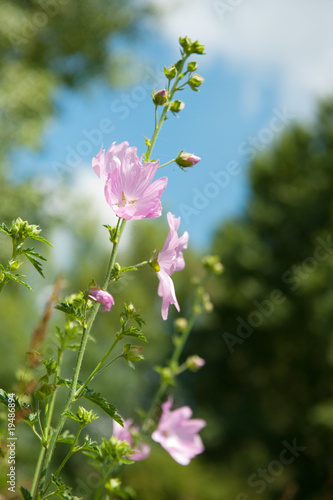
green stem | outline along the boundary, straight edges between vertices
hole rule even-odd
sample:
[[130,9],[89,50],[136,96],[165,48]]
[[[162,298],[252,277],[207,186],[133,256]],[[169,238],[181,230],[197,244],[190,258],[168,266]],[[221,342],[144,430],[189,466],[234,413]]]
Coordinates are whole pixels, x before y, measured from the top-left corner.
[[176,159],[172,159],[174,160],[170,160],[169,162],[165,163],[164,164],[159,166],[158,168],[161,168],[170,164],[176,161]]
[[[46,419],[46,423],[44,429],[45,439],[46,443],[50,434],[51,428],[51,424],[55,406],[57,388],[52,395],[49,407],[47,411]],[[46,450],[46,449],[42,442],[42,445],[38,459],[35,471],[31,488],[31,493],[33,497],[34,497],[41,470]],[[57,366],[57,370],[54,376],[54,384],[56,384],[57,377],[60,375],[60,370],[62,362],[63,356],[63,351],[59,349],[58,355]]]
[[169,99],[169,103],[165,105],[157,125],[155,123],[155,128],[146,156],[146,162],[150,159],[153,149],[155,143],[161,128],[166,118],[167,113],[170,109],[172,98],[174,94],[177,89],[178,84],[182,77],[182,72],[185,62],[189,55],[184,55],[179,66],[178,74],[172,87],[170,91]]
[[64,458],[62,462],[55,473],[54,476],[57,477],[63,468],[66,463],[69,459],[73,453],[74,447],[75,447],[82,429],[82,425],[79,425],[78,429],[71,447],[65,458]]
[[[91,329],[97,314],[100,304],[96,302],[91,309],[91,313],[82,334],[81,342],[77,357],[71,386],[69,394],[62,413],[59,419],[57,427],[53,433],[46,451],[42,467],[41,477],[39,483],[39,489],[42,489],[45,483],[47,473],[58,438],[63,428],[66,418],[65,412],[69,411],[74,400],[80,371],[84,355]],[[103,289],[106,289],[109,283],[111,272],[114,266],[120,238],[126,222],[124,219],[119,219],[117,225],[117,235],[114,242],[112,251],[105,277],[103,285]]]
[[101,494],[103,490],[105,482],[107,478],[111,472],[113,467],[111,466],[110,468],[105,471],[103,475],[99,486],[94,497],[94,500],[99,500]]
[[[197,315],[196,310],[198,299],[198,297],[196,297],[193,304],[192,309],[187,322],[186,328],[182,331],[180,336],[176,340],[175,347],[171,357],[167,364],[170,366],[173,371],[173,375],[178,375],[182,372],[179,372],[179,360],[194,324],[195,318]],[[150,420],[152,419],[155,409],[160,403],[170,383],[163,381],[163,377],[160,384],[157,390],[154,397],[150,408],[147,413],[142,427],[144,430],[148,430],[150,426]]]
[[121,339],[117,338],[115,340],[107,352],[103,357],[102,359],[88,377],[84,383],[80,388],[75,395],[75,396],[76,401],[79,397],[80,398],[89,382],[93,379],[95,375],[99,370],[106,360],[115,347],[119,341]]

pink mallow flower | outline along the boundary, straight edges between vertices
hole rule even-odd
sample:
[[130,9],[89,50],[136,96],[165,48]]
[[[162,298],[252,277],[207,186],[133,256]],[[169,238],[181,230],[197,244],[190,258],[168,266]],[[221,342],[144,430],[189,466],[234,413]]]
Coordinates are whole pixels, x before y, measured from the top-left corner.
[[167,217],[170,230],[166,240],[162,249],[158,254],[157,259],[157,274],[159,281],[158,294],[162,299],[162,307],[161,311],[163,320],[166,320],[168,316],[168,309],[170,304],[174,304],[179,313],[180,309],[176,296],[174,285],[171,277],[174,272],[183,270],[185,266],[185,262],[183,256],[182,251],[187,248],[188,239],[189,235],[185,230],[184,234],[179,238],[177,232],[180,222],[180,217],[175,219],[175,216],[168,211]]
[[201,438],[198,433],[207,423],[201,419],[191,419],[192,411],[188,406],[184,406],[172,411],[170,410],[174,399],[170,396],[167,401],[162,404],[162,414],[157,428],[152,434],[152,439],[160,444],[170,455],[175,461],[182,465],[188,465],[192,458],[204,451],[204,447]]
[[106,200],[118,217],[129,220],[139,220],[145,218],[156,218],[160,216],[162,212],[162,208],[160,199],[167,183],[166,176],[152,182],[159,165],[159,161],[143,163],[137,156],[137,148],[129,146],[127,141],[117,145],[113,143],[105,154],[105,150],[101,150],[92,161],[92,165],[95,172],[105,183],[105,187],[104,192]]
[[120,441],[126,441],[133,450],[134,452],[128,458],[135,461],[145,460],[150,454],[150,446],[145,443],[141,443],[133,448],[133,435],[139,433],[139,428],[132,425],[133,421],[132,419],[128,419],[123,422],[125,427],[123,427],[115,421],[113,423],[113,435]]
[[92,300],[101,304],[105,307],[104,308],[103,312],[110,311],[111,307],[115,304],[115,302],[111,294],[97,287],[91,287],[89,291],[88,297]]

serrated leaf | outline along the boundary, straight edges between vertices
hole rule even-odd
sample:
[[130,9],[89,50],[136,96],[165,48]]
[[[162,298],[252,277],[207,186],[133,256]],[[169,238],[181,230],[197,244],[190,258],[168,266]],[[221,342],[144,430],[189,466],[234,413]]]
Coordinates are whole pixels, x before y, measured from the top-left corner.
[[19,488],[21,492],[24,499],[25,500],[32,500],[32,496],[30,492],[30,491],[25,488],[21,486]]
[[66,411],[62,414],[76,421],[81,422],[81,419],[79,417],[69,410]]
[[2,232],[10,236],[11,235],[10,231],[7,226],[3,223],[0,226],[0,232]]
[[69,430],[66,430],[58,437],[57,442],[65,443],[69,444],[73,444],[75,437],[73,434],[71,434]]
[[116,408],[112,405],[104,398],[100,396],[100,393],[96,393],[91,389],[87,389],[83,396],[84,397],[99,407],[106,413],[114,420],[122,426],[123,426],[123,422]]
[[78,319],[82,318],[81,317],[80,313],[76,307],[74,305],[65,303],[63,302],[59,302],[55,307],[55,309],[59,310],[69,315],[73,316]]
[[52,247],[53,249],[53,246],[49,241],[42,237],[37,235],[29,235],[29,238],[40,241]]
[[122,334],[122,336],[129,336],[137,338],[145,342],[147,342],[147,340],[145,336],[142,333],[141,329],[138,328],[133,325],[131,325],[129,329],[124,331]]
[[35,268],[40,275],[44,278],[46,278],[45,277],[42,271],[42,267],[40,262],[36,259],[40,259],[46,261],[46,259],[36,252],[34,252],[34,248],[30,248],[23,250],[23,252],[22,252]]
[[25,282],[21,279],[25,276],[18,274],[14,274],[8,271],[5,272],[5,277],[9,280],[16,282],[24,286],[31,291],[32,291],[32,288]]

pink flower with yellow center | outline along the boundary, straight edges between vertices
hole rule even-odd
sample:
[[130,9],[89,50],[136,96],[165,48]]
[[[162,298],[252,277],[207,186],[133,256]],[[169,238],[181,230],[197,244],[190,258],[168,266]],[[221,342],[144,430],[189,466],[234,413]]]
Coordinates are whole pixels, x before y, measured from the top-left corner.
[[137,154],[137,148],[129,146],[126,141],[118,145],[112,144],[106,153],[101,149],[97,156],[91,161],[95,172],[105,183],[105,187],[104,192],[106,200],[118,217],[129,220],[139,220],[145,218],[156,218],[160,216],[162,212],[162,207],[160,199],[167,183],[167,178],[163,177],[157,180],[153,181],[155,175],[159,165],[159,161],[142,163]]

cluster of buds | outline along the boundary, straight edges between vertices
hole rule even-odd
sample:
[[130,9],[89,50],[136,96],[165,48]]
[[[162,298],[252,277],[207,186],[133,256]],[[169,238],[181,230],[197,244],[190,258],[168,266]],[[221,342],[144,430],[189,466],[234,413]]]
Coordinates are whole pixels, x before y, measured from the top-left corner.
[[200,44],[198,41],[192,42],[190,38],[186,36],[185,37],[181,37],[179,38],[179,42],[185,54],[193,54],[195,53],[201,55],[205,54],[204,49],[204,45]]

